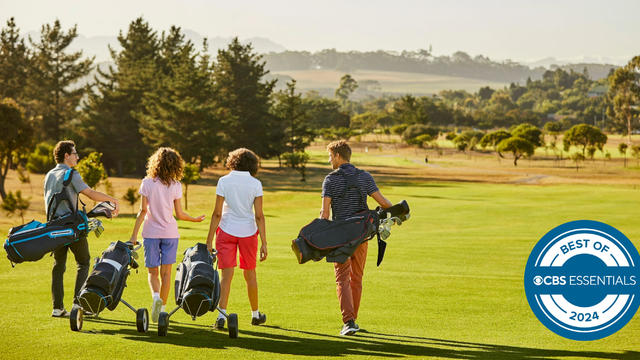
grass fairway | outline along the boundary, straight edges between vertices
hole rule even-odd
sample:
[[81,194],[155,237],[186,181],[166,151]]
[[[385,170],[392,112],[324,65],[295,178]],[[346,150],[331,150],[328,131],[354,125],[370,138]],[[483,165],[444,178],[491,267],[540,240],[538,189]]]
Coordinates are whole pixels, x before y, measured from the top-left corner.
[[[264,185],[269,247],[269,260],[258,265],[261,308],[268,316],[267,326],[252,327],[242,274],[236,273],[228,309],[240,315],[240,337],[232,341],[225,332],[211,330],[216,314],[210,314],[193,321],[181,310],[172,317],[168,337],[158,338],[154,324],[146,335],[135,332],[135,315],[121,303],[114,312],[104,311],[98,320],[86,319],[82,333],[70,332],[68,319],[49,318],[51,309],[50,276],[53,259],[47,256],[39,262],[19,264],[13,270],[6,259],[0,269],[0,346],[3,359],[61,358],[112,359],[235,359],[390,358],[405,357],[455,359],[640,359],[640,321],[637,316],[618,333],[599,341],[580,342],[564,339],[547,330],[535,317],[527,304],[523,283],[524,266],[535,242],[550,229],[568,220],[591,219],[605,222],[621,230],[639,247],[640,230],[637,213],[640,192],[634,185],[574,184],[533,185],[434,180],[427,167],[407,158],[356,155],[353,162],[373,172],[382,191],[394,203],[406,198],[412,208],[412,220],[393,229],[383,264],[375,268],[376,244],[370,243],[363,298],[358,323],[368,331],[346,338],[338,336],[341,324],[331,264],[324,262],[297,265],[289,244],[301,227],[319,214],[321,179],[328,171],[323,153],[313,153],[308,183],[302,186],[294,172],[274,169],[272,162],[260,175]],[[127,240],[134,222],[130,214],[105,222],[105,231],[101,238],[89,237],[92,256],[98,256],[111,240]],[[190,215],[210,214],[217,172],[205,174],[204,185],[189,186]],[[123,297],[134,306],[151,306],[145,271],[131,273]],[[199,224],[180,222],[180,252],[198,241],[204,241],[209,220]],[[66,305],[69,310],[76,267],[70,254],[65,280]],[[117,193],[139,182],[131,179],[113,179]],[[1,218],[0,232],[20,220]],[[38,191],[33,191],[33,204],[42,207]],[[41,179],[32,175],[33,188],[40,189]]]

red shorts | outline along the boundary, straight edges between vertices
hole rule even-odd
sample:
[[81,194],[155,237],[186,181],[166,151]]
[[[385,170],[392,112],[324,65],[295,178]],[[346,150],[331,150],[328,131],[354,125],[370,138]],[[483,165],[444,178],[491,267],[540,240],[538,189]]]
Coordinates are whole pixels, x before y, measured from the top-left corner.
[[225,268],[231,268],[236,266],[237,251],[239,250],[240,256],[240,268],[242,269],[251,270],[256,268],[256,263],[258,239],[258,230],[254,235],[247,237],[238,237],[228,234],[218,227],[216,231],[216,237],[215,248],[217,251],[218,267],[222,269]]

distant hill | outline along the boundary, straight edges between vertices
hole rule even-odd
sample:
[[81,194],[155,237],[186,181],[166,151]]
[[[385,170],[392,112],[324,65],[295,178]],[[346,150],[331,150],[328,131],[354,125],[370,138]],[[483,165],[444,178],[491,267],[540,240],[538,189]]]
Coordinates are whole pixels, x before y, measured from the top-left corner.
[[[88,37],[80,34],[70,45],[69,49],[73,51],[82,50],[84,55],[88,57],[95,56],[97,62],[111,61],[111,57],[108,48],[109,45],[117,51],[121,49],[116,36],[96,36]],[[260,53],[281,52],[286,51],[285,47],[266,38],[262,37],[251,37],[253,38],[240,39],[242,44],[251,43],[255,51]],[[221,37],[217,36],[208,38],[209,51],[215,55],[218,49],[225,48],[232,39],[232,37]],[[195,31],[187,29],[183,29],[186,38],[192,41],[199,50],[205,37]],[[36,40],[39,38],[39,32],[32,31],[26,34]]]
[[288,51],[277,53],[270,53],[266,55],[267,66],[273,72],[313,70],[335,70],[344,72],[365,71],[384,71],[438,75],[486,80],[492,82],[520,83],[524,84],[528,78],[535,80],[541,78],[545,71],[558,67],[579,72],[583,72],[585,68],[592,79],[597,80],[606,77],[611,69],[618,65],[586,63],[553,65],[547,67],[538,66],[533,68],[513,61],[506,61],[498,62],[481,55],[473,57],[464,52],[459,51],[449,56],[434,56],[426,50],[397,52],[383,51],[360,52],[356,51],[340,52],[333,49],[328,49],[313,53],[304,51]]
[[[515,62],[510,60],[496,61],[482,55],[472,56],[460,50],[449,56],[445,55],[437,56],[425,50],[395,52],[382,50],[362,52],[357,51],[341,52],[331,49],[314,52],[302,51],[289,51],[283,46],[269,39],[261,37],[241,39],[241,43],[251,43],[256,52],[264,54],[268,69],[280,80],[278,86],[284,86],[287,78],[295,74],[301,78],[298,83],[301,89],[313,89],[327,94],[332,92],[335,85],[327,87],[328,83],[335,83],[334,74],[354,73],[367,74],[366,80],[379,81],[382,86],[378,89],[365,91],[361,88],[360,93],[393,92],[413,92],[423,94],[434,93],[450,85],[452,89],[474,90],[483,85],[496,86],[503,84],[516,83],[524,84],[529,77],[533,80],[540,79],[546,70],[558,68],[580,72],[586,70],[592,79],[597,80],[606,77],[611,70],[626,62],[624,59],[602,58],[582,58],[575,62],[550,58],[524,63]],[[110,44],[115,51],[121,50],[116,36],[97,36],[87,37],[80,34],[69,48],[74,51],[82,50],[86,57],[95,56],[95,60],[102,67],[112,63],[108,48]],[[208,37],[209,51],[214,58],[218,49],[225,48],[233,37]],[[204,36],[190,29],[182,29],[185,35],[200,51]],[[40,35],[36,31],[27,34],[35,40]],[[406,79],[412,73],[415,80],[411,86]],[[395,80],[385,82],[389,76]],[[611,65],[601,62],[611,60]],[[82,82],[88,81],[91,77],[84,78]],[[318,79],[323,74],[328,78]]]

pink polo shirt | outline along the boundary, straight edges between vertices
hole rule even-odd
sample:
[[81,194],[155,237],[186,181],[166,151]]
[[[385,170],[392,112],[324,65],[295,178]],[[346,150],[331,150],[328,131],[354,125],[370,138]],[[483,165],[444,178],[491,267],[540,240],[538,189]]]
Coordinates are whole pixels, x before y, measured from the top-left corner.
[[143,238],[179,238],[177,223],[174,217],[174,200],[182,198],[182,188],[180,182],[173,182],[171,185],[167,186],[158,179],[144,178],[139,189],[139,194],[147,197],[148,203],[142,234]]

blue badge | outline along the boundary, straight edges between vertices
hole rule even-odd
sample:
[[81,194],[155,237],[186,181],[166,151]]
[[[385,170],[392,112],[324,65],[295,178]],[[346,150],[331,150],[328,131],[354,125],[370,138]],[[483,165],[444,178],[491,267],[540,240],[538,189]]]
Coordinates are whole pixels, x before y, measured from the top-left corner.
[[635,314],[640,304],[640,256],[637,250],[627,237],[615,228],[601,222],[586,220],[567,222],[553,229],[543,236],[533,249],[526,266],[524,279],[526,296],[532,310],[536,316],[548,329],[565,338],[584,341],[601,339],[615,333],[627,324]]

